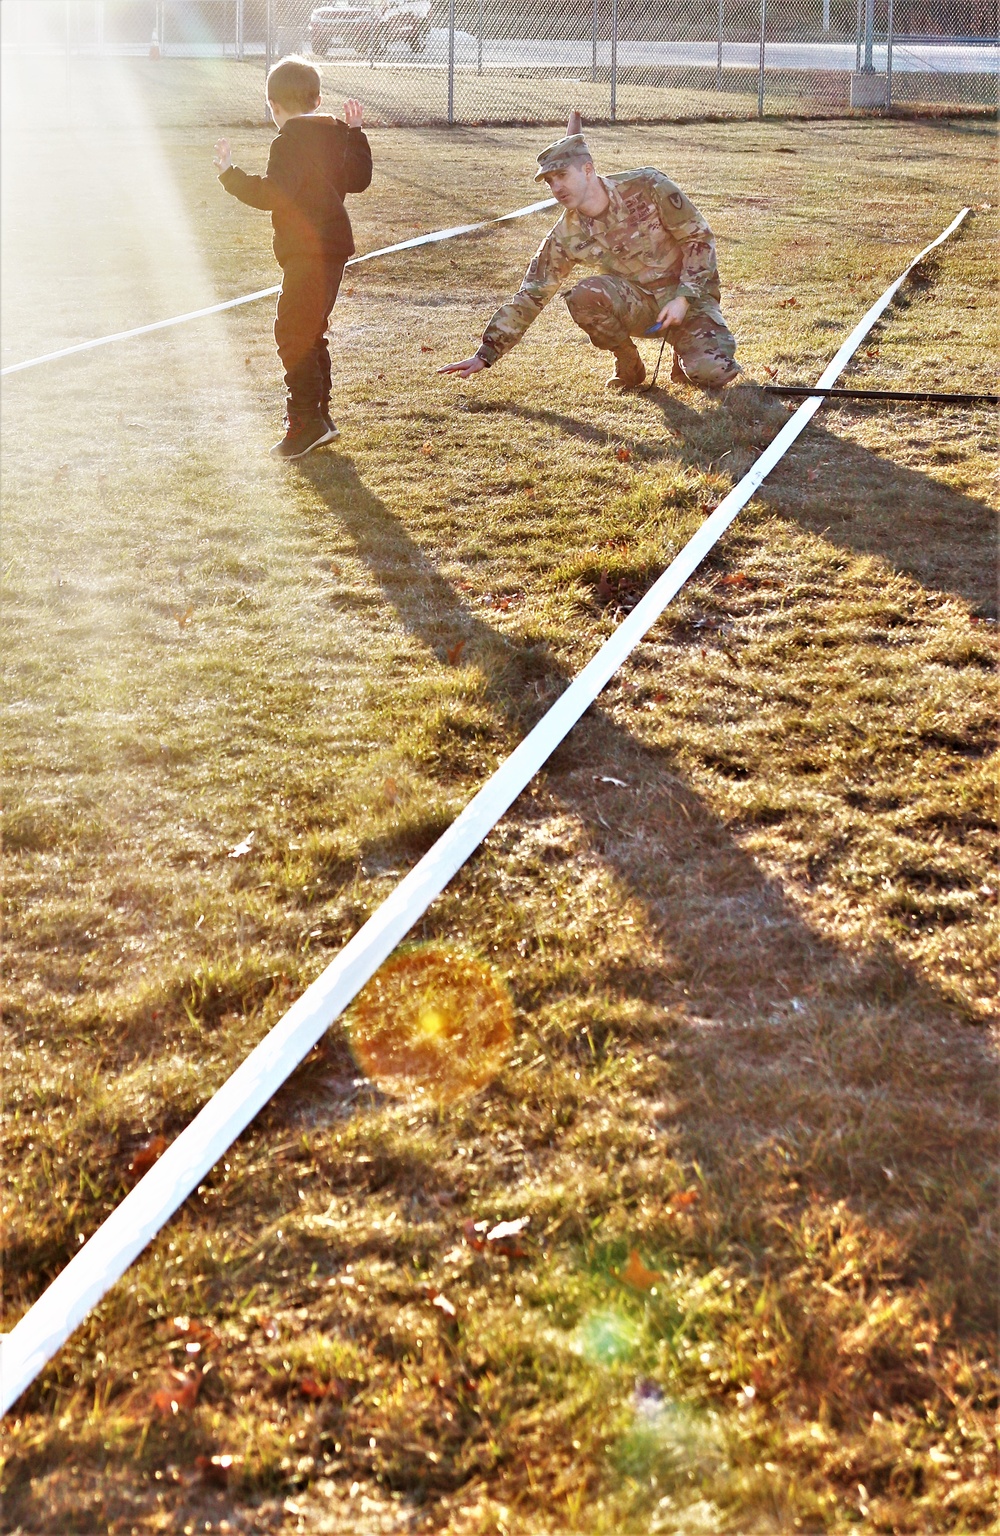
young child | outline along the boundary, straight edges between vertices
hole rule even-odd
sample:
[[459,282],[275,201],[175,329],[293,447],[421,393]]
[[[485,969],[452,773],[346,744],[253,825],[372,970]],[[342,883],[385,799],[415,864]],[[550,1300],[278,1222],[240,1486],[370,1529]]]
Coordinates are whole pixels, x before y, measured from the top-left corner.
[[274,65],[267,76],[267,100],[278,133],[271,144],[266,174],[253,176],[233,165],[229,142],[222,137],[215,145],[215,160],[223,187],[245,204],[272,212],[274,254],[283,272],[273,332],[287,391],[285,437],[270,450],[281,459],[295,459],[340,435],[330,416],[331,372],[326,332],[346,262],[355,249],[343,197],[366,190],[372,178],[371,150],[362,125],[362,104],[353,98],[345,103],[345,123],[319,112],[321,83],[320,71],[305,59],[290,55]]

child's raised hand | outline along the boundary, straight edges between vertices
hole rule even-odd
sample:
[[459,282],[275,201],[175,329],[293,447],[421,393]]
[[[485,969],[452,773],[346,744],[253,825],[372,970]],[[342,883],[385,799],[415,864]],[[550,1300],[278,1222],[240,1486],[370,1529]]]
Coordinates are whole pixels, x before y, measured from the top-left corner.
[[232,167],[231,147],[229,141],[224,137],[216,141],[214,148],[215,152],[214,163],[222,173]]
[[362,104],[359,100],[351,98],[345,102],[344,110],[345,120],[348,128],[357,129],[362,128],[363,114]]

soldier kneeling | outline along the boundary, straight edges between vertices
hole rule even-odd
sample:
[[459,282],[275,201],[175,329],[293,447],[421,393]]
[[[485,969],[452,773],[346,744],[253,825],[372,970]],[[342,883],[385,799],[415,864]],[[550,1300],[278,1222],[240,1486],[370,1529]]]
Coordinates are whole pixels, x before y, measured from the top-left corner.
[[490,366],[513,347],[577,265],[596,268],[600,275],[585,277],[564,295],[571,315],[597,347],[613,353],[616,370],[607,387],[620,390],[637,389],[645,380],[645,367],[632,338],[648,333],[655,326],[668,333],[674,349],[673,379],[713,390],[727,385],[742,371],[734,360],[736,344],[718,305],[721,297],[713,233],[699,212],[672,181],[655,169],[645,168],[604,178],[598,174],[575,112],[569,122],[570,133],[539,154],[536,181],[545,181],[565,211],[530,262],[519,292],[497,311],[484,332],[482,344],[473,356],[438,370],[466,378]]

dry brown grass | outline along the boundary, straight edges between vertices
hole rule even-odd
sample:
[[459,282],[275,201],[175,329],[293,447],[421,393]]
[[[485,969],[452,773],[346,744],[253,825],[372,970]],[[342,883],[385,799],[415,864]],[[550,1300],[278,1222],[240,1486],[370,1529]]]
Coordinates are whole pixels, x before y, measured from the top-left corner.
[[[414,934],[479,953],[508,981],[517,1014],[514,1056],[484,1095],[442,1112],[382,1099],[359,1079],[339,1024],[25,1396],[6,1428],[5,1528],[21,1531],[984,1531],[993,1519],[995,1066],[985,1029],[993,991],[995,642],[989,414],[827,410]],[[463,389],[429,371],[467,347],[545,225],[545,220],[356,271],[335,316],[342,445],[284,473],[266,459],[278,398],[263,307],[11,380],[7,417],[7,1308],[13,1321],[120,1197],[141,1143],[176,1131],[412,864],[787,417],[749,381],[715,402],[683,389],[615,400],[602,393],[603,364],[554,304],[513,358]],[[606,164],[653,163],[672,171],[712,217],[747,375],[810,380],[858,314],[961,203],[988,199],[993,140],[979,127],[824,124],[595,134]],[[20,303],[4,334],[10,358],[270,281],[263,223],[216,193],[204,143],[95,135],[66,185],[63,140],[44,136],[5,225]],[[530,134],[378,134],[376,186],[354,206],[361,249],[529,201]],[[983,209],[857,363],[865,382],[986,388],[997,349],[986,257],[994,216]],[[161,1416],[153,1405],[192,1338],[170,1322],[181,1314],[210,1326],[197,1402]],[[522,1257],[478,1249],[463,1224],[529,1216]],[[646,1292],[620,1283],[631,1250],[662,1277]]]

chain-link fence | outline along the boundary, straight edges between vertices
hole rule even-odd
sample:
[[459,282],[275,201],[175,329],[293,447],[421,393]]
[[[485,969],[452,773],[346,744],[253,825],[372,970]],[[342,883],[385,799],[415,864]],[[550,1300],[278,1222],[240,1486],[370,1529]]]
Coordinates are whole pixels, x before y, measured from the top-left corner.
[[560,123],[574,106],[591,122],[811,115],[894,109],[989,107],[997,104],[998,0],[339,0],[319,5],[297,0],[5,0],[0,6],[6,90],[24,89],[26,58],[46,55],[65,59],[65,88],[74,117],[98,112],[107,66],[132,72],[155,122],[250,122],[263,120],[263,76],[270,62],[291,51],[316,57],[331,101],[359,95],[372,124]]

